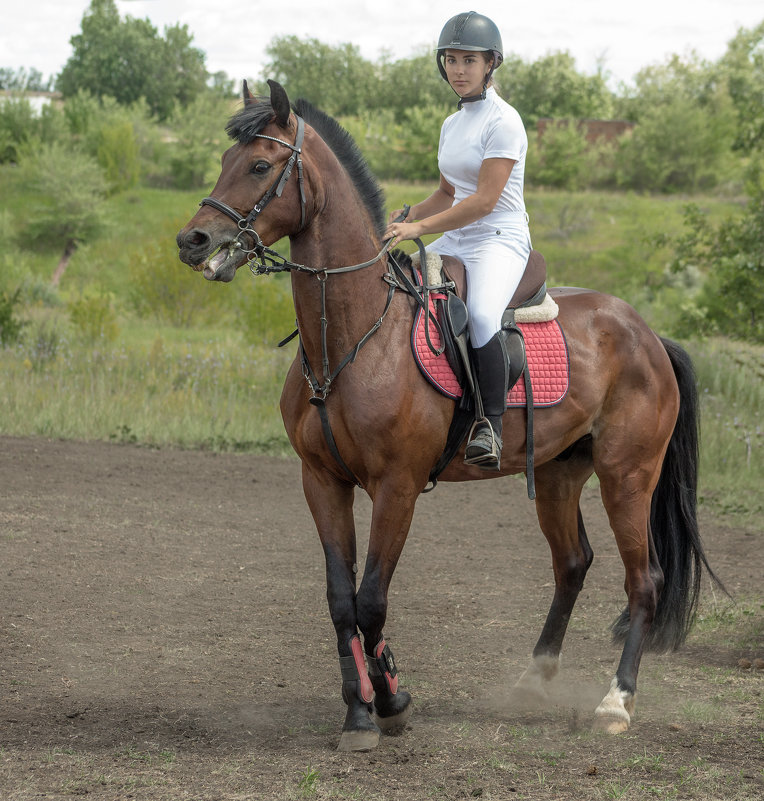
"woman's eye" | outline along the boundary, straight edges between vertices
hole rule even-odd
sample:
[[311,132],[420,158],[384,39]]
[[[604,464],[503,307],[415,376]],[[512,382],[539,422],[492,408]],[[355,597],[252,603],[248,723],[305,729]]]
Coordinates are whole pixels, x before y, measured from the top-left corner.
[[269,171],[272,166],[266,161],[261,160],[255,163],[252,168],[252,172],[258,174],[263,174]]

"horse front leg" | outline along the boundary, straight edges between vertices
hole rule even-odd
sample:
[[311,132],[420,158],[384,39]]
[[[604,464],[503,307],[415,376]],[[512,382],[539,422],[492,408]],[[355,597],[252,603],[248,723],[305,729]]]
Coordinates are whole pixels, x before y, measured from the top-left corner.
[[377,491],[372,490],[373,508],[368,552],[363,578],[356,597],[358,625],[363,635],[370,678],[374,689],[374,720],[385,734],[402,730],[411,714],[411,695],[399,688],[397,666],[391,650],[385,641],[383,631],[387,616],[389,586],[408,534],[419,491],[412,489],[417,483],[413,481],[392,487],[387,486]]
[[305,496],[316,525],[325,555],[327,596],[330,615],[335,629],[342,681],[342,694],[347,710],[338,749],[348,751],[367,751],[377,746],[381,730],[371,718],[374,689],[366,667],[362,646],[359,638],[356,605],[356,539],[353,512],[354,487],[338,481],[331,475],[315,472],[303,464],[303,485]]

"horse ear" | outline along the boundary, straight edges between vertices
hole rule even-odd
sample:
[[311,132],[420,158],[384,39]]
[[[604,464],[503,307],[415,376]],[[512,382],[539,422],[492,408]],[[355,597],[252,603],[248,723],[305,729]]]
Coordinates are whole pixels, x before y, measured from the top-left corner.
[[287,128],[291,110],[289,100],[286,92],[280,84],[268,78],[267,82],[271,90],[270,97],[271,104],[276,114],[276,124],[282,128]]
[[255,98],[250,91],[247,83],[246,78],[243,82],[243,98],[245,106],[255,102]]

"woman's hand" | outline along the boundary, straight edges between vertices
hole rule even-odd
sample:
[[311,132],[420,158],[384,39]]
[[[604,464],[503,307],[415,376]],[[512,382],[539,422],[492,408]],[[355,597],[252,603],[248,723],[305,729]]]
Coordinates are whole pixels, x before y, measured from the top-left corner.
[[397,209],[390,213],[388,219],[388,223],[393,223],[396,219],[407,218],[410,214],[410,207],[405,208]]
[[418,222],[407,223],[403,222],[390,222],[386,230],[383,239],[392,239],[391,246],[393,246],[404,240],[411,240],[421,237],[423,230],[423,226]]

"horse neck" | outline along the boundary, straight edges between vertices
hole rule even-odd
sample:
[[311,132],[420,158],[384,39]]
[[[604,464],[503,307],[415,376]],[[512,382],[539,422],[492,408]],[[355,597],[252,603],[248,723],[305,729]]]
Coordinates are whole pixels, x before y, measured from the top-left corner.
[[[292,272],[292,288],[298,325],[303,347],[310,361],[318,365],[323,355],[321,340],[321,318],[325,311],[327,322],[327,351],[332,364],[343,358],[381,315],[389,286],[381,279],[386,270],[386,259],[352,272],[326,275],[321,281],[316,276],[297,272]],[[339,268],[362,263],[376,258],[381,246],[374,231],[374,226],[353,188],[346,192],[334,192],[304,231],[291,239],[291,258],[298,263],[313,267]],[[326,298],[322,298],[322,281]]]

